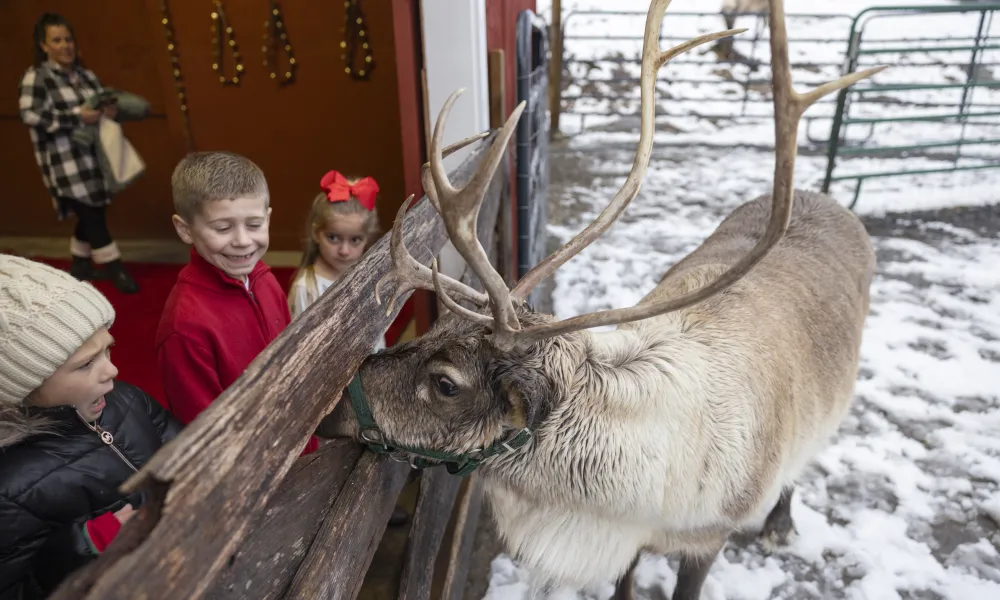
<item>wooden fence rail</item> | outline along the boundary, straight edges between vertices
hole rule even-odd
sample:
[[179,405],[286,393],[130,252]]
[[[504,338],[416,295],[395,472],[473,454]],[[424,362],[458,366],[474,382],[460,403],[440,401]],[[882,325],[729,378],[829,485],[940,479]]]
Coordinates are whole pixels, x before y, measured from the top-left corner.
[[[406,296],[397,301],[390,316],[374,300],[374,286],[390,270],[389,234],[384,235],[356,266],[273,341],[233,385],[122,487],[145,492],[146,502],[102,556],[70,577],[51,598],[55,600],[87,600],[356,598],[410,467],[366,451],[355,443],[340,439],[323,444],[318,452],[298,458],[305,441],[339,400],[347,382],[395,317]],[[423,472],[399,589],[400,599],[460,598],[481,500],[474,476],[461,481],[438,468]],[[425,196],[408,211],[404,224],[404,242],[417,260],[427,265],[447,241],[443,223]],[[480,240],[496,257],[496,245],[511,243],[495,236],[498,213],[509,208],[509,161],[505,159],[486,196],[479,222]],[[458,186],[469,180],[494,135],[478,143],[465,161],[450,174]],[[463,279],[482,289],[467,273]]]

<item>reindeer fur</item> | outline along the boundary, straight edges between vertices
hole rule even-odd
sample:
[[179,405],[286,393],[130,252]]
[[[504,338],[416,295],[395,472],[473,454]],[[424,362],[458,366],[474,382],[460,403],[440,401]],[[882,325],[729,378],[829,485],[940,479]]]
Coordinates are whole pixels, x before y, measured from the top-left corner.
[[[824,195],[796,191],[791,223],[786,235],[750,273],[720,294],[686,309],[623,325],[613,332],[581,331],[544,340],[524,349],[502,353],[487,340],[484,326],[450,318],[423,337],[367,358],[359,371],[377,422],[391,439],[401,443],[461,452],[494,442],[504,431],[522,427],[537,414],[542,420],[527,448],[486,462],[480,469],[498,530],[511,554],[546,583],[584,588],[620,577],[642,550],[713,560],[731,532],[759,522],[837,429],[851,402],[875,259],[864,225],[849,211]],[[767,227],[771,196],[762,196],[736,209],[701,246],[669,270],[642,302],[652,302],[702,287],[748,252]],[[339,410],[328,426],[330,434],[358,435],[351,410]],[[434,377],[444,373],[462,390],[459,396],[447,399],[435,393]],[[552,319],[517,306],[522,327]]]

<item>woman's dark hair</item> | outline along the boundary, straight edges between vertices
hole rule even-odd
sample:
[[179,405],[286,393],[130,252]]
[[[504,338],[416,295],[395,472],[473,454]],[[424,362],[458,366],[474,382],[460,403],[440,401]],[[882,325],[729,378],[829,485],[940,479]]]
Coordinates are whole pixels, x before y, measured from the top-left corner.
[[69,31],[75,43],[76,38],[75,33],[69,21],[60,14],[47,12],[43,14],[35,24],[33,37],[34,43],[34,48],[35,66],[39,66],[48,59],[46,53],[42,50],[41,46],[45,41],[48,27],[55,26],[64,26]]

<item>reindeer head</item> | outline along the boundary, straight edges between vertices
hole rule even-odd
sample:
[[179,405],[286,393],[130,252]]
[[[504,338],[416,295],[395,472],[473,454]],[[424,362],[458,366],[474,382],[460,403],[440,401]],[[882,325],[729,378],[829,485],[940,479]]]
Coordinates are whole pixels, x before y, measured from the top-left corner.
[[[513,450],[527,442],[534,427],[545,418],[553,400],[554,383],[544,362],[548,344],[542,343],[503,350],[489,339],[490,330],[481,324],[462,319],[445,317],[429,332],[418,339],[389,348],[365,360],[334,414],[333,429],[328,434],[355,437],[376,450],[389,451],[402,459],[404,455],[448,463],[453,473],[467,466],[473,468],[489,456]],[[540,324],[552,318],[518,305],[516,314],[520,322]],[[428,466],[421,460],[414,460],[414,466]]]
[[[805,109],[822,96],[876,73],[881,67],[853,74],[801,95],[792,90],[782,0],[771,0],[772,85],[775,111],[776,157],[769,227],[753,249],[712,282],[702,288],[669,299],[579,316],[561,321],[530,311],[523,302],[534,287],[606,231],[636,195],[650,157],[654,128],[654,97],[657,71],[671,58],[702,44],[745,31],[732,30],[700,36],[664,52],[659,47],[662,17],[671,0],[653,0],[647,16],[641,67],[641,124],[639,145],[633,167],[624,185],[593,223],[534,268],[511,290],[491,265],[476,233],[476,222],[486,192],[526,103],[519,104],[497,135],[476,173],[463,188],[454,188],[441,164],[444,156],[486,136],[478,135],[441,150],[444,124],[460,89],[448,98],[437,120],[430,145],[430,160],[422,172],[427,196],[443,219],[450,240],[483,284],[485,295],[438,272],[435,260],[430,269],[414,259],[402,243],[402,222],[409,202],[404,202],[397,215],[391,239],[393,270],[385,279],[395,281],[395,293],[388,305],[412,289],[432,289],[454,315],[420,338],[370,357],[364,362],[335,414],[329,433],[355,436],[373,448],[409,458],[416,467],[444,461],[453,472],[465,474],[490,456],[515,451],[530,440],[531,432],[565,390],[557,389],[568,378],[555,375],[564,371],[557,356],[572,345],[570,334],[589,328],[640,320],[694,305],[729,287],[752,269],[785,234],[791,214],[798,122]],[[376,299],[381,304],[380,289],[385,280],[376,285]],[[479,307],[475,310],[461,304],[461,300]]]

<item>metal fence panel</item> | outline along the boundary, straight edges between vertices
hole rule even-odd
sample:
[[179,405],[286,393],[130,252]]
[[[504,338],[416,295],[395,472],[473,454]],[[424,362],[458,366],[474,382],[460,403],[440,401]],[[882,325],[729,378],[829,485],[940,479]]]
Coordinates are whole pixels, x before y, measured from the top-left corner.
[[[519,123],[516,134],[517,161],[516,166],[517,191],[518,277],[522,277],[547,256],[547,210],[549,175],[548,61],[549,61],[547,23],[532,11],[526,9],[518,15],[516,35],[517,102],[527,102]],[[537,295],[543,293],[540,285],[532,293],[528,301],[537,306]]]
[[[975,172],[1000,167],[1000,20],[994,20],[1000,0],[979,3],[868,8],[856,15],[822,14],[786,14],[797,87],[804,89],[867,67],[886,63],[892,67],[876,77],[818,102],[804,115],[799,152],[825,159],[826,167],[814,185],[826,192],[854,194],[850,204],[854,208],[866,180],[965,171]],[[740,13],[736,25],[750,30],[732,40],[738,57],[726,57],[710,48],[691,51],[670,62],[657,79],[656,128],[673,132],[664,143],[769,146],[763,129],[773,118],[769,57],[769,34],[765,14]],[[638,124],[640,55],[645,12],[626,11],[573,11],[563,17],[563,66],[560,83],[561,133],[569,135],[586,131],[633,131]],[[659,41],[666,47],[725,26],[721,12],[671,12],[665,20]]]
[[[872,179],[1000,168],[1000,82],[992,68],[1000,64],[1000,26],[994,27],[994,13],[1000,9],[1000,2],[962,5],[875,7],[861,11],[853,20],[847,42],[844,73],[854,72],[876,64],[891,64],[896,72],[893,83],[866,83],[839,92],[827,146],[827,167],[821,190],[827,193],[836,181],[855,181],[851,209],[857,204],[865,182]],[[880,30],[911,32],[921,17],[944,29],[944,20],[961,21],[968,31],[958,36],[922,35],[880,35]],[[852,168],[851,159],[907,159],[908,165],[901,168],[874,168],[861,164]],[[857,108],[858,100],[875,97],[895,109],[875,113]],[[885,136],[886,126],[912,124],[913,129],[904,135]],[[929,98],[937,98],[935,110],[927,112]],[[926,80],[943,76],[950,80],[946,83]],[[837,173],[838,166],[847,167],[847,173]],[[953,72],[941,72],[949,66]]]

